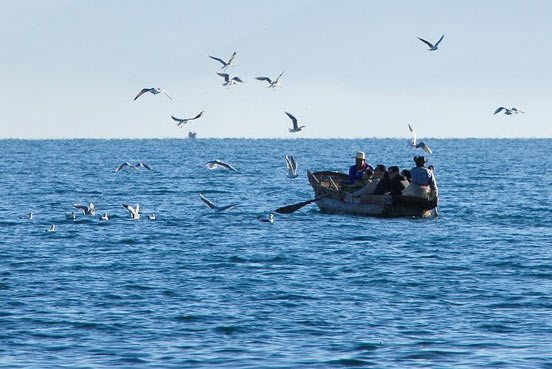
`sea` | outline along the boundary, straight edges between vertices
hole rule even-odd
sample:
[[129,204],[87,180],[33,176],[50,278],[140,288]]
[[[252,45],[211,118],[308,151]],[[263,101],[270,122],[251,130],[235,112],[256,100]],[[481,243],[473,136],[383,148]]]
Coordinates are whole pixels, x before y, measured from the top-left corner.
[[[305,171],[332,170],[347,172],[357,151],[366,151],[368,163],[412,168],[414,154],[404,139],[287,139],[0,140],[0,368],[532,368],[552,368],[552,139],[427,139],[434,153],[428,156],[439,186],[439,218],[383,218],[322,214],[314,202],[286,216],[275,213],[274,224],[258,221],[280,207],[314,198]],[[286,177],[285,154],[297,159],[299,177],[291,181]],[[218,158],[234,166],[239,172],[206,169],[205,162]],[[199,192],[219,206],[237,204],[234,209],[221,213],[212,211],[199,199]],[[148,163],[154,170],[125,168],[116,174],[115,169],[125,161]],[[122,204],[140,204],[142,219],[133,221]],[[85,216],[72,205],[95,203],[96,216]],[[98,220],[107,211],[110,221]],[[55,232],[45,231],[55,223]]]

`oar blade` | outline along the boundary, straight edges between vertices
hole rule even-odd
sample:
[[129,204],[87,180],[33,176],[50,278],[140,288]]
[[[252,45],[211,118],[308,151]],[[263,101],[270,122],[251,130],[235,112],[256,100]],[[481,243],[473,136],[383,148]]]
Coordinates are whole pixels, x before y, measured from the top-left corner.
[[319,200],[317,199],[314,199],[310,200],[295,204],[286,206],[280,208],[275,210],[275,212],[282,214],[288,214],[292,213],[305,206],[313,202]]

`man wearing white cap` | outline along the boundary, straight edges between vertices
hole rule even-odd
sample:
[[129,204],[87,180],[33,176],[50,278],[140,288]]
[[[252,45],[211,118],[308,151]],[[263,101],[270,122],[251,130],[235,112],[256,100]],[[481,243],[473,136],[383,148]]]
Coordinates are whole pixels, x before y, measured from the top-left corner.
[[373,170],[372,166],[366,163],[366,156],[364,152],[360,151],[355,156],[356,161],[355,165],[351,166],[349,170],[349,183],[354,184],[362,180],[363,176],[367,169]]

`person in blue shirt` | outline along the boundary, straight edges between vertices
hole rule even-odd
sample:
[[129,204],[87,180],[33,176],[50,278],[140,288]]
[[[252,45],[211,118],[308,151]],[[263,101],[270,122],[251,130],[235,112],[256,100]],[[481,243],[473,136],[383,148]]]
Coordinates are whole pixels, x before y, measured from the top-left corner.
[[436,181],[432,171],[424,167],[427,161],[424,156],[415,156],[414,159],[416,166],[410,170],[411,176],[411,184],[403,191],[403,195],[413,196],[431,199],[438,197],[438,190]]
[[349,170],[349,184],[353,184],[361,182],[363,178],[363,176],[367,169],[371,169],[373,172],[373,167],[366,163],[366,156],[364,152],[360,151],[356,154],[355,161],[356,159],[355,165],[351,166]]

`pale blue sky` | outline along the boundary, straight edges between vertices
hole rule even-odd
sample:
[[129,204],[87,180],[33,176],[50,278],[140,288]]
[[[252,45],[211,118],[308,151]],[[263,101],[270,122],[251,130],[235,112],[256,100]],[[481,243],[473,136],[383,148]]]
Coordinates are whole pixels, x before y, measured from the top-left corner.
[[[409,137],[407,122],[414,126],[420,137],[552,137],[549,115],[552,80],[552,1],[329,1],[325,0],[155,1],[114,0],[110,1],[1,1],[0,12],[2,87],[1,91],[0,138],[101,138],[186,137],[189,128],[202,137]],[[245,80],[243,85],[222,88],[218,62],[208,59],[207,54],[228,58],[236,50],[235,66],[229,71]],[[133,98],[142,87],[163,87],[175,98],[173,102],[160,95],[146,95],[133,102]],[[283,69],[282,87],[274,92],[253,77],[260,75],[277,76]],[[190,117],[205,109],[204,117],[178,130],[169,115]],[[290,121],[283,112],[288,110],[307,126],[303,133],[289,134]],[[500,105],[522,109],[528,113],[515,116],[493,115],[493,110]],[[417,36],[435,42],[444,32],[446,36],[437,52],[428,52]]]

